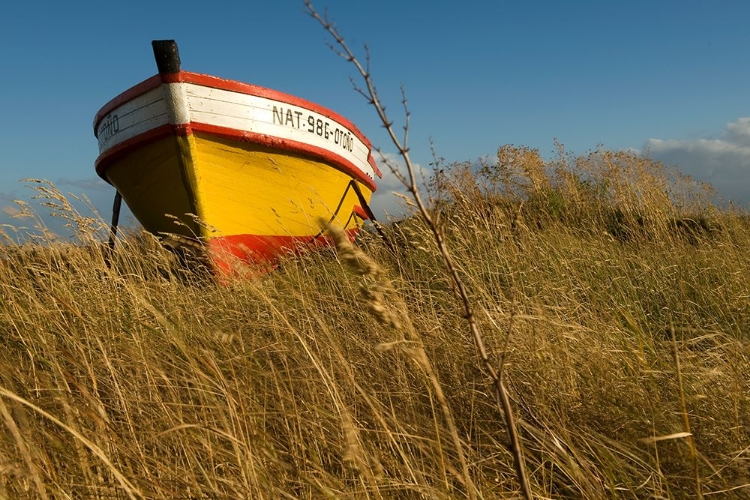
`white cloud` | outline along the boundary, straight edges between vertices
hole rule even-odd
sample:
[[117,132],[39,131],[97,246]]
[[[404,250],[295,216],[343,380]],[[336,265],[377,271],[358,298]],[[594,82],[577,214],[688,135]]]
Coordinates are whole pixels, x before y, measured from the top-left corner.
[[750,146],[750,117],[743,117],[734,122],[727,124],[727,135],[730,141],[736,144],[741,144],[746,146]]
[[742,205],[750,204],[750,117],[743,117],[726,125],[725,129],[720,138],[716,139],[677,140],[649,139],[644,146],[646,155],[667,165],[676,165],[680,171],[698,180],[710,183],[718,190],[719,197],[726,201],[732,200]]
[[[392,172],[390,166],[396,167],[400,173],[407,174],[403,159],[398,154],[373,152],[373,156],[383,175],[377,182],[378,187],[370,202],[371,207],[375,215],[379,220],[384,221],[389,217],[399,218],[410,212],[404,201],[398,194],[411,198],[404,186]],[[432,172],[418,164],[414,164],[419,186],[425,180],[429,179]]]

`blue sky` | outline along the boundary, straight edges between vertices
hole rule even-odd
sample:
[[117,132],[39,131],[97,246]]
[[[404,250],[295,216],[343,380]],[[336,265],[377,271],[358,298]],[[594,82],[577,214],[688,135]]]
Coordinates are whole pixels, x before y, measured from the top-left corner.
[[[570,151],[581,155],[597,147],[642,150],[718,187],[723,197],[750,203],[750,118],[750,74],[750,2],[740,0],[622,1],[497,1],[315,0],[317,10],[326,11],[355,51],[368,43],[375,83],[394,120],[400,122],[400,85],[405,87],[412,116],[410,134],[413,159],[426,167],[432,160],[430,140],[439,156],[449,161],[472,160],[493,154],[503,144],[527,145],[551,156],[556,138]],[[108,219],[114,191],[95,175],[93,165],[98,153],[92,127],[93,114],[109,99],[156,72],[150,45],[152,39],[175,39],[179,45],[184,69],[271,87],[319,103],[348,117],[377,145],[393,153],[374,113],[348,82],[354,70],[326,47],[327,33],[305,13],[302,0],[206,2],[202,1],[58,2],[31,0],[6,4],[0,18],[0,224],[9,222],[6,212],[13,199],[28,199],[33,193],[17,181],[26,177],[49,179],[64,192],[88,196]],[[373,206],[394,211],[392,197],[393,179],[385,178]]]

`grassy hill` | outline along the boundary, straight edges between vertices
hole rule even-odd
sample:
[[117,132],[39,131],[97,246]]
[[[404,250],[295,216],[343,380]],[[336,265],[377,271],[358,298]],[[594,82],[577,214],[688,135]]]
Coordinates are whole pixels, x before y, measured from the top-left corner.
[[[331,250],[288,259],[274,273],[221,285],[184,267],[151,236],[132,232],[119,241],[108,270],[92,222],[66,210],[64,200],[52,190],[61,211],[79,231],[78,243],[33,242],[0,246],[0,498],[505,498],[519,494],[504,419],[428,227],[416,216],[384,227],[392,248],[366,230],[348,260]],[[750,220],[746,213],[712,204],[710,189],[635,154],[600,150],[579,158],[561,152],[550,162],[528,147],[500,147],[497,163],[446,165],[428,182],[432,209],[463,278],[492,363],[501,370],[513,405],[532,491],[540,498],[744,498],[750,493]]]

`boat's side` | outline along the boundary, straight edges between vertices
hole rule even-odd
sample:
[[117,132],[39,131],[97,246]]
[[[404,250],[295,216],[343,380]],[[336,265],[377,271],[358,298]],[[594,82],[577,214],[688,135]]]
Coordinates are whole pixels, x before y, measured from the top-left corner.
[[[97,172],[116,187],[144,227],[153,233],[168,232],[199,236],[208,242],[220,270],[228,270],[232,256],[245,260],[268,261],[286,249],[320,243],[320,219],[332,220],[350,232],[356,231],[358,218],[364,216],[360,205],[368,203],[379,173],[370,154],[370,144],[352,124],[336,114],[311,103],[267,89],[191,73],[182,72],[151,78],[114,99],[98,113],[95,124],[101,154],[97,161]],[[198,225],[188,213],[197,215],[202,223]]]
[[271,260],[282,251],[314,246],[321,243],[321,222],[332,222],[348,231],[355,231],[364,214],[361,208],[362,201],[369,202],[371,191],[366,187],[359,187],[364,200],[360,200],[353,185],[356,181],[344,173],[315,158],[284,152],[264,145],[194,132],[198,159],[195,163],[196,182],[196,196],[201,202],[200,213],[209,226],[207,237],[212,249],[226,251],[243,260],[258,261]]
[[[234,140],[200,132],[179,138],[192,144],[193,156],[190,171],[193,181],[183,179],[173,137],[165,137],[144,145],[121,157],[107,169],[109,179],[124,196],[138,219],[146,229],[154,233],[176,233],[187,237],[200,236],[208,243],[215,264],[223,271],[230,270],[234,257],[245,261],[264,262],[275,260],[282,252],[313,247],[325,242],[321,235],[321,219],[331,222],[353,234],[366,216],[361,207],[362,201],[369,202],[371,192],[367,187],[358,186],[364,199],[360,199],[353,185],[357,181],[317,159],[284,152],[251,142]],[[185,214],[197,214],[203,224],[197,224],[193,217]],[[201,200],[200,207],[195,207],[195,199]]]

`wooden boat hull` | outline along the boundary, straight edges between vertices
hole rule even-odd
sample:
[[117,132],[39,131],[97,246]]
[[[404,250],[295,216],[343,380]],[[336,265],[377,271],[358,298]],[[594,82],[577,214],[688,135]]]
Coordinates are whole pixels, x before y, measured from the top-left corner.
[[96,164],[97,172],[117,189],[143,227],[156,235],[173,234],[202,241],[217,273],[231,273],[237,261],[271,263],[284,253],[329,243],[321,233],[321,221],[332,222],[353,235],[369,212],[368,204],[380,173],[372,159],[370,143],[349,121],[333,112],[301,99],[260,87],[184,71],[165,73],[161,73],[130,89],[106,104],[95,117],[95,129],[101,152]]

